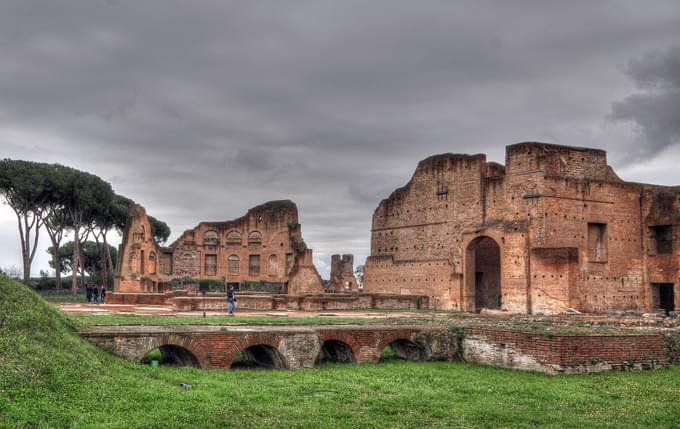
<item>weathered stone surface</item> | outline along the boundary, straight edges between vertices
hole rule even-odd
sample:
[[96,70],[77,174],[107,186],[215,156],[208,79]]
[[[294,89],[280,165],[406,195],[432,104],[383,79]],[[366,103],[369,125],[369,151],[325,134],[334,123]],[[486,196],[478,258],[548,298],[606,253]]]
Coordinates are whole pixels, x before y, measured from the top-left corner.
[[607,164],[606,153],[601,150],[537,143],[521,143],[506,147],[506,165],[487,162],[485,155],[442,154],[420,161],[410,181],[380,202],[373,215],[370,256],[364,270],[364,287],[366,292],[426,295],[434,308],[478,311],[483,308],[523,313],[563,313],[569,308],[584,312],[598,313],[627,311],[680,310],[679,268],[680,248],[676,243],[680,224],[680,187],[655,186],[621,181]]
[[327,289],[331,292],[349,292],[358,290],[357,281],[354,275],[354,270],[353,255],[349,254],[340,255],[336,254],[331,257],[330,281]]
[[386,347],[390,346],[396,355],[405,359],[424,361],[459,359],[507,368],[536,371],[550,374],[660,368],[678,360],[678,333],[660,334],[548,334],[505,329],[472,327],[456,330],[425,326],[316,326],[304,327],[282,326],[182,326],[101,326],[88,328],[81,331],[82,336],[105,349],[132,361],[140,362],[149,351],[159,347],[164,355],[179,364],[210,368],[230,368],[237,355],[241,354],[246,361],[262,366],[283,369],[311,368],[320,360],[333,360],[342,362],[377,363]]
[[202,222],[194,228],[186,231],[169,247],[161,247],[153,240],[150,224],[144,208],[135,204],[131,209],[131,218],[126,228],[120,250],[120,262],[117,268],[114,293],[146,293],[163,291],[163,285],[174,279],[207,279],[220,280],[237,285],[245,281],[260,281],[281,285],[281,291],[285,292],[288,285],[298,293],[323,293],[322,281],[312,262],[312,251],[305,246],[298,220],[297,206],[288,200],[269,202],[251,209],[241,218],[224,222]]

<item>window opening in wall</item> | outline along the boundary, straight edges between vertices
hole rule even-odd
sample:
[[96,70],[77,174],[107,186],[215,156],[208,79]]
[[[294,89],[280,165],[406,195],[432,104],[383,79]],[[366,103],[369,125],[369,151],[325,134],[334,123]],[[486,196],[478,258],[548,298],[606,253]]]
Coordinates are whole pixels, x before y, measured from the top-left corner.
[[672,225],[660,225],[658,226],[651,227],[652,231],[652,235],[655,242],[656,252],[658,254],[671,254],[673,250],[673,236]]
[[254,276],[259,275],[260,273],[260,255],[250,255],[249,258],[249,275]]
[[261,233],[257,231],[254,231],[249,234],[248,239],[248,244],[251,245],[260,245],[262,242],[262,237]]
[[236,231],[232,231],[228,233],[227,238],[227,245],[240,245],[241,243],[241,234]]
[[146,263],[145,258],[145,254],[144,250],[141,250],[140,257],[140,274],[145,274],[145,269]]
[[588,223],[588,253],[590,262],[607,262],[607,225],[603,223]]
[[219,234],[215,231],[210,230],[212,231],[207,231],[204,235],[203,240],[203,244],[207,246],[214,246],[219,245]]
[[205,274],[208,275],[216,275],[217,269],[217,256],[215,255],[206,255],[205,258]]
[[443,184],[438,184],[437,192],[436,193],[438,201],[443,201],[447,200],[448,196],[448,186]]
[[228,271],[231,273],[238,273],[239,271],[239,257],[236,255],[230,255],[228,258]]

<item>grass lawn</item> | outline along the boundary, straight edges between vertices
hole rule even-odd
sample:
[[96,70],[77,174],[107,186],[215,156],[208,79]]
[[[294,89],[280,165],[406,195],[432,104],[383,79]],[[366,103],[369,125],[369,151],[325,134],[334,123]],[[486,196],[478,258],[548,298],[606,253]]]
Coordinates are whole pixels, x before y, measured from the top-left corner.
[[[552,376],[499,369],[464,363],[418,363],[393,361],[377,365],[327,364],[320,368],[296,371],[212,370],[167,367],[153,368],[124,361],[82,340],[76,333],[74,321],[19,284],[0,276],[0,427],[202,428],[207,427],[265,428],[284,427],[307,428],[331,427],[335,428],[506,427],[678,427],[680,421],[680,367],[636,373],[609,373],[596,375]],[[179,383],[192,384],[192,390],[180,390]]]
[[406,323],[416,323],[415,321],[406,319],[391,319],[380,318],[376,319],[356,317],[322,316],[306,317],[288,317],[263,315],[259,316],[208,316],[204,318],[199,316],[147,315],[121,314],[96,314],[78,313],[65,316],[79,327],[83,327],[95,325],[165,325],[206,324],[261,325],[297,325],[354,324]]

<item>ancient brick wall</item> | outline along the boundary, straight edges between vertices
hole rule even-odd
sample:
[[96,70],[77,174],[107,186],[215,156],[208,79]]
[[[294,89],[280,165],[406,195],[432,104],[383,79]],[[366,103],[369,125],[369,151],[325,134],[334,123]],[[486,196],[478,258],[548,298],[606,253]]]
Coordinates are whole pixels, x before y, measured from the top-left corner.
[[342,344],[343,353],[351,355],[346,361],[362,363],[377,363],[388,345],[401,358],[421,361],[462,359],[467,361],[508,368],[543,372],[551,374],[564,373],[596,372],[608,370],[649,369],[665,367],[669,362],[677,360],[677,338],[660,334],[609,335],[605,334],[555,334],[492,328],[468,328],[458,331],[433,327],[401,326],[331,326],[301,327],[284,326],[254,327],[202,326],[103,326],[86,328],[80,333],[88,340],[124,358],[138,362],[150,351],[158,347],[168,346],[179,347],[195,357],[196,364],[203,368],[229,368],[237,355],[253,347],[259,347],[259,354],[265,354],[272,365],[283,370],[312,367],[321,355],[322,349],[329,342]]
[[[436,155],[420,162],[411,180],[380,203],[374,212],[370,254],[365,267],[365,291],[370,292],[426,294],[441,307],[471,311],[496,307],[496,297],[488,295],[488,270],[500,270],[500,309],[517,312],[561,312],[571,307],[585,312],[642,311],[651,310],[661,293],[653,288],[652,283],[678,284],[678,263],[680,259],[680,246],[674,245],[669,253],[655,254],[654,226],[671,224],[673,243],[677,242],[680,217],[680,189],[622,182],[607,164],[605,151],[535,143],[521,143],[506,148],[506,166],[486,162],[484,155]],[[500,263],[481,270],[475,266],[475,239],[489,236],[500,248]],[[680,286],[673,287],[675,309],[680,308]]]
[[467,328],[464,333],[463,346],[463,355],[466,360],[503,367],[551,373],[599,372],[605,370],[646,369],[664,367],[670,362],[663,336],[658,334],[613,335],[599,334],[551,334],[484,328]]
[[[296,205],[290,201],[272,201],[250,209],[245,216],[231,221],[221,222],[203,222],[193,229],[185,231],[169,248],[160,248],[151,237],[149,221],[143,208],[136,205],[121,248],[121,262],[117,275],[116,292],[139,292],[143,293],[157,291],[161,282],[168,282],[173,279],[214,279],[236,284],[246,281],[256,281],[285,284],[289,281],[289,275],[298,261],[303,264],[296,271],[298,277],[294,282],[296,288],[306,293],[317,293],[323,291],[322,282],[311,261],[311,253],[302,239]],[[145,269],[139,268],[142,256],[147,260]]]
[[119,249],[114,286],[114,292],[158,292],[158,288],[155,282],[158,272],[158,268],[161,250],[154,240],[151,227],[145,209],[138,205],[130,207],[131,216],[130,221],[126,226]]
[[345,254],[341,255],[337,254],[331,256],[331,265],[329,285],[328,285],[327,290],[333,292],[350,292],[357,289],[357,282],[354,273],[353,255],[349,254]]

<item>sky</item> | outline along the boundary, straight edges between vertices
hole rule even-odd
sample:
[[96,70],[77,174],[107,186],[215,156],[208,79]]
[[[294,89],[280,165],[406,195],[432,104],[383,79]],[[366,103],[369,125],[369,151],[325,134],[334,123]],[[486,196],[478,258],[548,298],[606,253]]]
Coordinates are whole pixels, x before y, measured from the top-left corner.
[[[352,253],[360,264],[370,252],[371,215],[381,199],[409,180],[419,160],[437,153],[486,153],[490,161],[504,162],[504,146],[527,140],[607,149],[609,162],[624,180],[673,185],[680,184],[680,4],[675,0],[470,1],[410,0],[257,0],[230,1],[4,0],[0,3],[0,157],[59,163],[94,173],[111,183],[115,191],[136,200],[173,229],[170,241],[199,222],[234,219],[261,202],[289,198],[297,203],[303,234],[322,276],[327,277],[332,253]],[[5,205],[0,205],[0,267],[22,266],[15,214]],[[47,238],[44,233],[32,270],[48,269]]]

